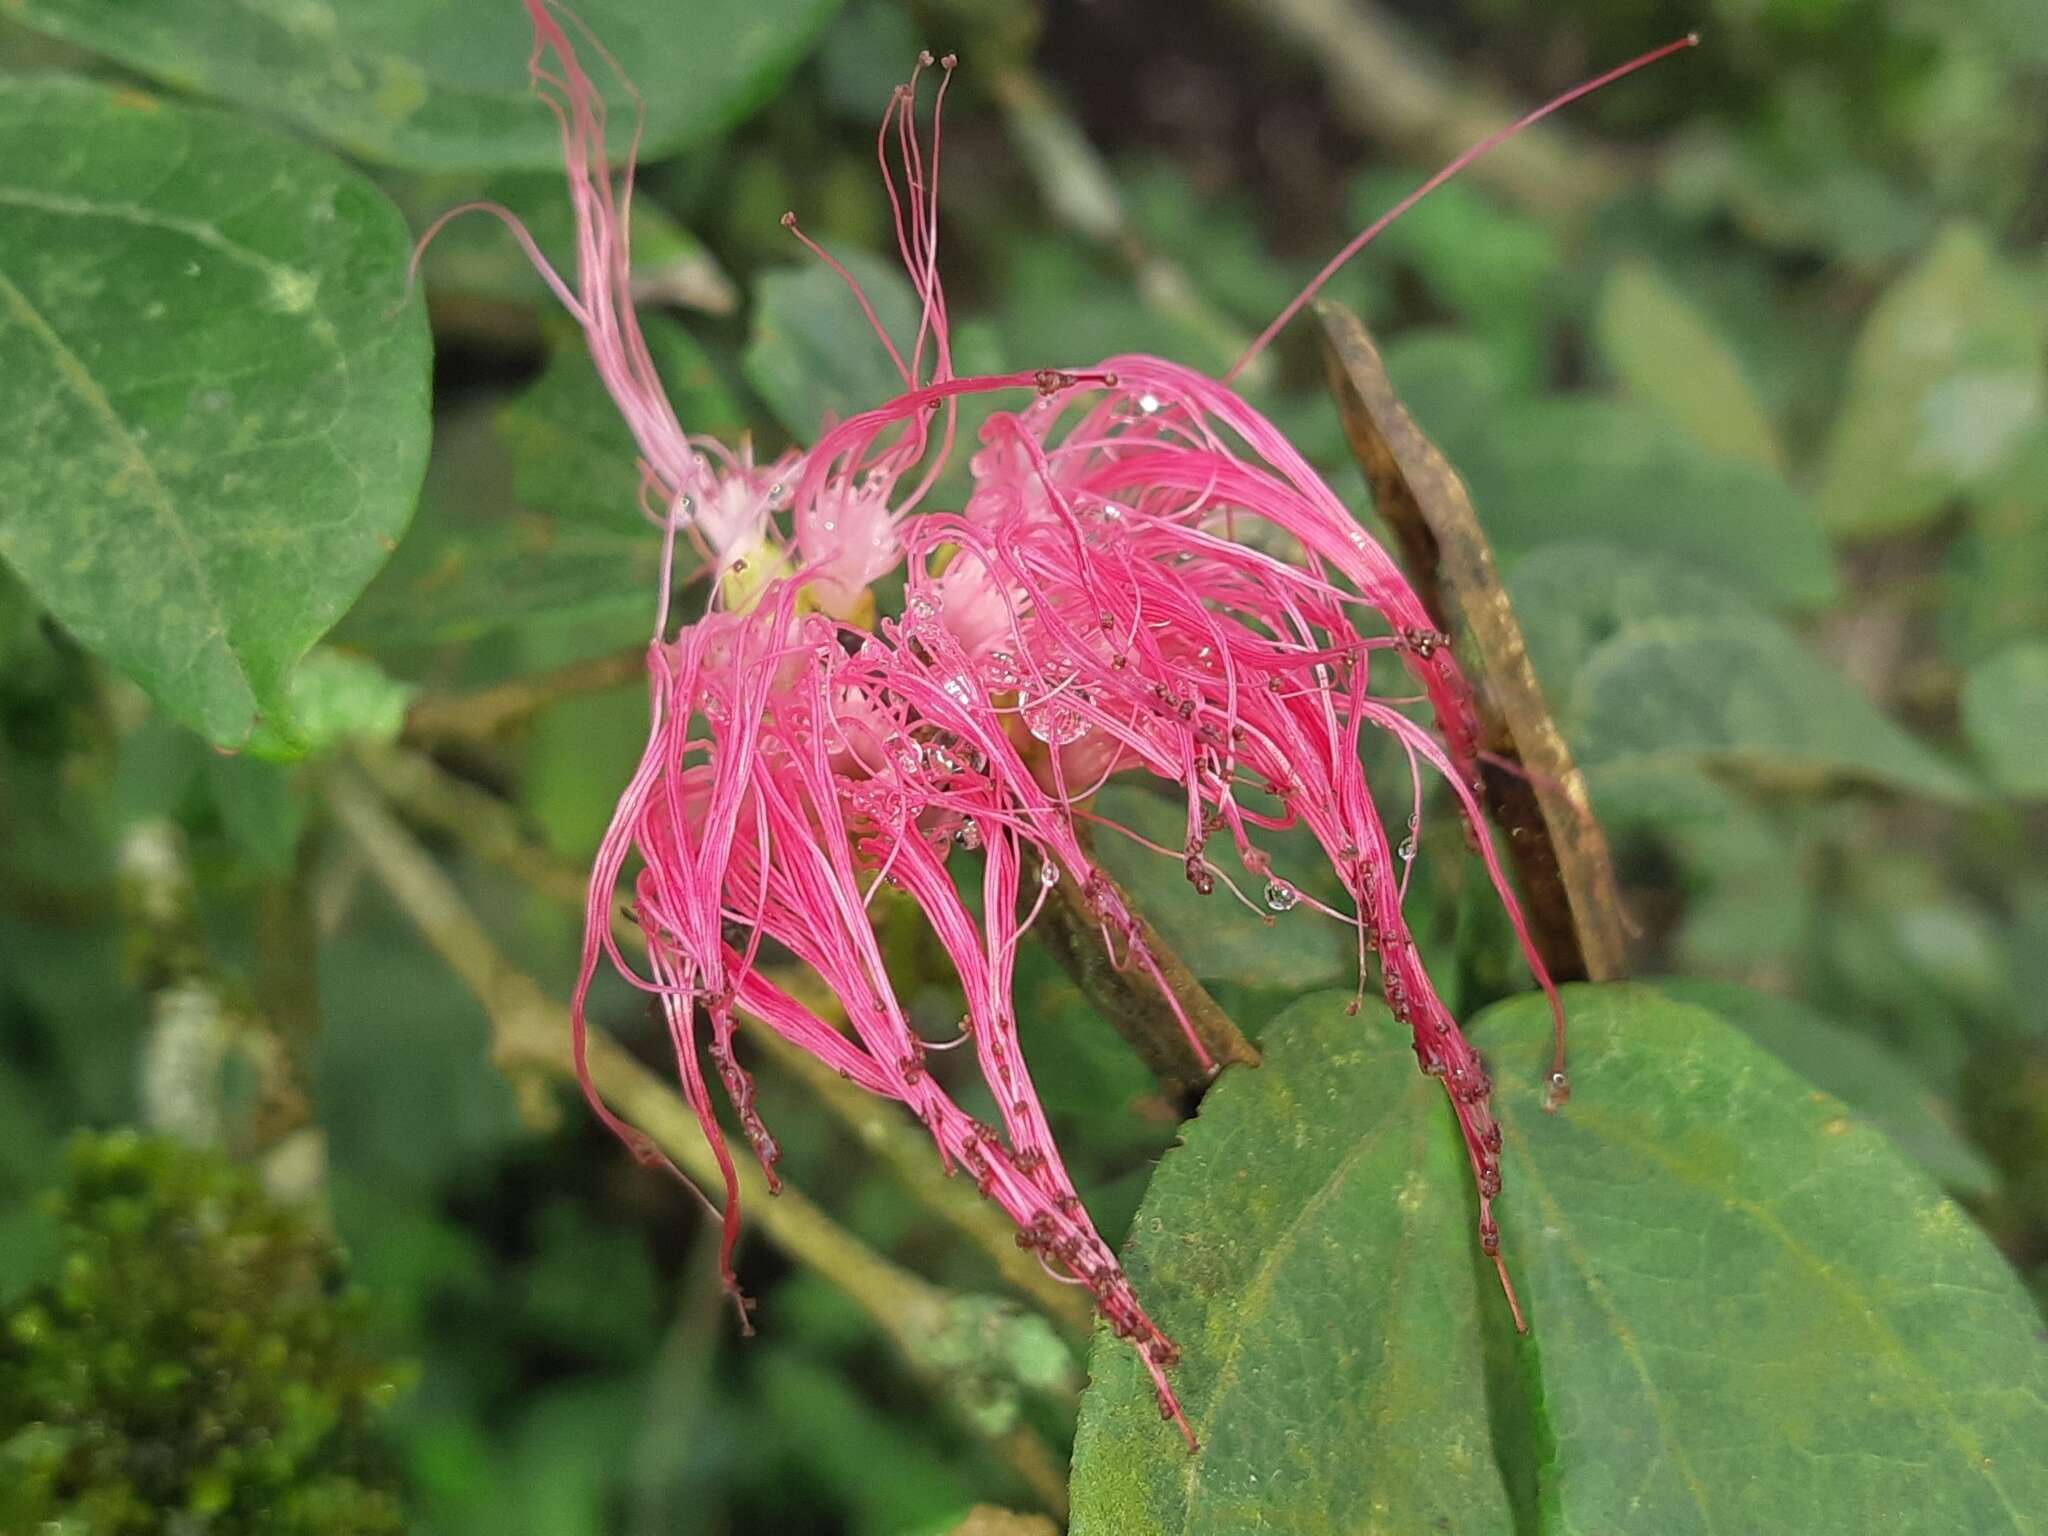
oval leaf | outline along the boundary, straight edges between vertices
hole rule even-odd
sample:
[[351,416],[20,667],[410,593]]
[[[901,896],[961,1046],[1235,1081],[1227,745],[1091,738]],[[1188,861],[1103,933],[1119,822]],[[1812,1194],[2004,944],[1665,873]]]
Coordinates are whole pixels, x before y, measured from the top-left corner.
[[1701,447],[1718,456],[1775,473],[1782,464],[1776,436],[1735,356],[1701,313],[1669,285],[1648,262],[1619,266],[1604,287],[1595,327],[1602,353],[1627,393],[1686,432]]
[[0,378],[0,410],[19,446],[0,460],[0,553],[80,641],[129,672],[171,712],[222,746],[241,746],[260,715],[284,719],[290,669],[363,589],[407,525],[418,491],[428,443],[428,341],[419,305],[401,306],[409,238],[399,215],[365,180],[326,155],[222,115],[76,81],[0,81],[0,339],[10,364]]
[[[246,0],[224,8],[217,0],[8,0],[17,18],[175,86],[221,97],[291,119],[366,159],[425,168],[551,167],[560,158],[556,124],[530,93],[527,63],[533,37],[524,6],[513,0]],[[581,0],[574,9],[595,42],[628,65],[647,107],[642,152],[657,155],[718,132],[758,106],[807,51],[839,3],[831,0]],[[612,148],[623,154],[634,130],[633,102],[593,53],[588,66],[610,100]]]
[[1854,538],[1896,532],[1924,524],[1952,495],[2000,469],[2048,411],[2042,361],[2045,322],[2019,276],[2001,264],[1983,234],[1969,228],[1947,230],[1919,265],[1899,278],[1877,303],[1855,350],[1844,403],[1831,433],[1819,495],[1820,517],[1831,532]]
[[1938,798],[1961,800],[1977,793],[1971,780],[1896,725],[1776,621],[1721,584],[1677,563],[1638,557],[1601,545],[1551,545],[1518,563],[1508,584],[1553,711],[1581,759],[1588,765],[1625,761],[1677,761],[1742,768],[1761,780],[1808,788],[1837,776],[1876,781]]
[[1799,1531],[1804,1536],[1867,1536],[1872,1530],[2039,1532],[2048,1525],[2048,1357],[2036,1308],[1980,1230],[1881,1135],[1712,1015],[1639,987],[1570,988],[1575,1096],[1561,1115],[1539,1108],[1551,1020],[1540,996],[1490,1009],[1472,1028],[1493,1056],[1507,1147],[1503,1237],[1540,1343],[1543,1406],[1556,1446],[1542,1474],[1546,1529],[1579,1532]]
[[1343,993],[1322,993],[1288,1009],[1263,1032],[1264,1066],[1224,1077],[1160,1168],[1139,1211],[1125,1259],[1141,1297],[1183,1352],[1173,1379],[1203,1450],[1194,1458],[1156,1410],[1150,1383],[1128,1348],[1109,1336],[1097,1339],[1074,1452],[1073,1536],[1160,1531],[1230,1535],[1250,1529],[1506,1532],[1511,1518],[1489,1431],[1477,1317],[1500,1297],[1482,1293],[1472,1262],[1473,1224],[1460,1188],[1464,1165],[1436,1084],[1419,1075],[1382,1006],[1349,1018]]
[[1710,1010],[1809,1081],[1836,1096],[1891,1137],[1895,1143],[1952,1191],[1979,1199],[1992,1195],[1998,1182],[1997,1170],[1960,1134],[1954,1112],[1904,1060],[1875,1041],[1798,1002],[1722,981],[1689,978],[1660,980],[1654,984],[1666,997]]

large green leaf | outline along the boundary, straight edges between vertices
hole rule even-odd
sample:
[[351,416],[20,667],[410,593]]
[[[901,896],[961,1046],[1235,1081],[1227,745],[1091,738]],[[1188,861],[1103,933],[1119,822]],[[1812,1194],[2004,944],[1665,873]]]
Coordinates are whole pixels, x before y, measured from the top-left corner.
[[1957,1130],[1955,1113],[1902,1058],[1865,1036],[1800,1003],[1723,981],[1686,978],[1660,980],[1653,985],[1666,996],[1713,1012],[1818,1087],[1832,1093],[1879,1128],[1945,1186],[1964,1196],[1989,1196],[1998,1181],[1995,1169]]
[[1946,231],[1919,265],[1898,279],[1874,308],[1852,360],[1848,392],[1830,439],[1819,497],[1822,521],[1838,535],[1863,536],[1909,529],[1932,517],[1952,495],[1999,471],[2048,410],[2042,357],[2048,320],[2020,277],[2002,265],[1985,238],[1972,229]]
[[[533,38],[525,6],[513,0],[246,0],[228,7],[211,0],[7,0],[1,10],[180,88],[225,98],[289,118],[369,160],[443,169],[554,165],[560,155],[555,121],[532,97],[526,68]],[[716,133],[758,105],[808,50],[838,0],[582,0],[575,8],[593,41],[623,62],[646,105],[643,154],[659,154]],[[623,153],[634,126],[631,103],[593,46],[584,45],[585,64],[611,99],[613,148]]]
[[1895,725],[1776,621],[1721,583],[1673,563],[1640,558],[1600,545],[1553,545],[1526,558],[1510,573],[1509,586],[1552,710],[1583,761],[1654,760],[1733,767],[1770,781],[1800,788],[1840,776],[1878,782],[1941,798],[1968,798],[1972,781]]
[[1118,1340],[1099,1337],[1076,1445],[1073,1530],[1086,1533],[1272,1529],[1570,1533],[2044,1531],[2048,1522],[2048,1361],[2034,1307],[1987,1240],[1890,1142],[1708,1011],[1627,985],[1568,988],[1576,1095],[1559,1115],[1542,1110],[1551,1021],[1541,997],[1516,998],[1473,1023],[1492,1060],[1505,1145],[1504,1249],[1535,1329],[1516,1372],[1481,1370],[1479,1335],[1497,1301],[1472,1258],[1469,1181],[1439,1088],[1418,1077],[1403,1033],[1380,1011],[1347,1019],[1342,992],[1306,998],[1266,1028],[1264,1066],[1225,1077],[1163,1164],[1139,1213],[1129,1261],[1140,1292],[1185,1353],[1175,1378],[1205,1445],[1193,1458],[1151,1408],[1149,1384]]
[[1150,1381],[1124,1342],[1098,1337],[1074,1451],[1073,1536],[1118,1536],[1129,1531],[1234,1534],[1254,1528],[1304,1532],[1507,1532],[1511,1519],[1488,1421],[1478,1316],[1501,1298],[1481,1286],[1470,1258],[1473,1223],[1460,1189],[1464,1166],[1434,1083],[1418,1074],[1383,1007],[1347,1017],[1342,993],[1321,993],[1288,1009],[1262,1032],[1263,1066],[1220,1081],[1152,1181],[1124,1257],[1141,1298],[1184,1353],[1172,1379],[1203,1449],[1193,1458],[1155,1407]]
[[1540,1344],[1542,1401],[1556,1448],[1542,1472],[1544,1529],[1561,1532],[1766,1532],[1861,1536],[1872,1531],[2040,1532],[2048,1527],[2048,1362],[2037,1311],[1983,1234],[1886,1140],[1709,1013],[1628,986],[1569,989],[1575,1097],[1561,1115],[1539,1108],[1551,1021],[1540,997],[1521,998],[1483,1014],[1473,1028],[1493,1056],[1506,1141],[1505,1241]]
[[329,157],[237,119],[79,82],[41,79],[0,83],[0,335],[10,365],[0,377],[0,409],[14,440],[0,464],[0,553],[82,642],[129,672],[171,712],[222,746],[241,746],[260,717],[283,721],[290,670],[382,565],[411,516],[428,439],[428,346],[419,305],[400,307],[409,237],[395,210],[360,177]]
[[1774,432],[1739,362],[1706,318],[1647,263],[1629,263],[1617,268],[1607,281],[1597,314],[1596,331],[1601,350],[1626,392],[1685,431],[1702,448],[1729,459],[1774,472],[1781,464]]

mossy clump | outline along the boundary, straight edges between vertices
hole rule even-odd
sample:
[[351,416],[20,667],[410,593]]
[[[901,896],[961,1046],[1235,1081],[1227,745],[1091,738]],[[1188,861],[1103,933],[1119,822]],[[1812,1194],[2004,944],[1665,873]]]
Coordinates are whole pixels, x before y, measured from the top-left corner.
[[68,1181],[53,1199],[62,1244],[55,1277],[0,1309],[0,1530],[102,1536],[165,1532],[204,1536],[378,1536],[403,1530],[394,1461],[376,1435],[377,1420],[401,1386],[403,1371],[368,1349],[361,1300],[347,1290],[339,1247],[301,1213],[273,1203],[248,1174],[208,1154],[126,1133],[81,1140],[72,1148]]

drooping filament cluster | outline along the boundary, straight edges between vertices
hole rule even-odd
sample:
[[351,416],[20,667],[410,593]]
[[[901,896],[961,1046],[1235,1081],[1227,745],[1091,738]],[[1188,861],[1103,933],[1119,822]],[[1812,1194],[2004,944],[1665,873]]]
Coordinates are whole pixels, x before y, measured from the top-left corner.
[[[1402,914],[1408,860],[1391,840],[1362,765],[1367,730],[1397,741],[1418,787],[1425,766],[1447,782],[1541,983],[1544,978],[1475,800],[1477,733],[1471,692],[1422,605],[1393,563],[1281,433],[1221,382],[1155,357],[1117,356],[1089,367],[967,378],[954,375],[937,260],[938,105],[926,140],[916,126],[917,74],[891,100],[877,145],[904,267],[922,304],[919,330],[904,348],[881,332],[904,389],[772,464],[683,432],[656,379],[628,297],[630,166],[615,188],[606,159],[604,108],[548,0],[525,0],[534,25],[533,81],[559,119],[581,239],[573,287],[526,246],[576,320],[641,449],[647,511],[667,542],[692,540],[711,579],[703,614],[670,634],[668,558],[648,660],[651,729],[594,868],[574,1016],[580,1062],[589,985],[605,959],[657,1000],[674,1039],[682,1086],[725,1170],[725,1276],[738,1227],[737,1190],[704,1065],[709,1062],[772,1183],[777,1153],[734,1045],[740,1024],[773,1030],[871,1092],[900,1102],[927,1127],[947,1168],[966,1171],[1052,1271],[1083,1285],[1151,1372],[1164,1413],[1188,1430],[1165,1373],[1176,1357],[1080,1205],[1032,1085],[1011,986],[1019,945],[1057,882],[1074,881],[1112,956],[1160,979],[1133,915],[1089,855],[1093,794],[1115,775],[1152,775],[1185,803],[1184,843],[1164,850],[1204,895],[1231,884],[1218,854],[1254,876],[1249,901],[1290,921],[1336,921],[1354,934],[1362,989],[1371,974],[1451,1100],[1479,1189],[1481,1242],[1498,1263],[1499,1141],[1484,1068],[1436,994]],[[954,1037],[922,1039],[895,989],[873,913],[885,890],[915,905],[956,973],[966,1006]],[[1001,1123],[971,1119],[927,1069],[927,1050],[970,1042]],[[967,394],[999,397],[971,450],[964,505],[927,504],[955,449],[958,402]],[[1294,825],[1314,835],[1344,899],[1316,900],[1261,844]],[[844,1026],[805,1004],[789,974],[800,967],[837,998]],[[646,959],[622,954],[612,933],[624,882]],[[872,584],[901,569],[902,611],[878,615]],[[647,1143],[603,1104],[584,1077],[595,1111],[638,1149]],[[1392,673],[1414,700],[1375,692]],[[1401,706],[1427,701],[1433,730]]]

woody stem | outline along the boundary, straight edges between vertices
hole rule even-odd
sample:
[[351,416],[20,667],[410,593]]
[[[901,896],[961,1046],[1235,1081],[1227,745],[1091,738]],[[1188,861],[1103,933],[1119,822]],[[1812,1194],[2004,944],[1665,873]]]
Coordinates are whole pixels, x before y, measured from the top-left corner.
[[[566,1007],[505,957],[449,878],[365,779],[348,766],[336,765],[326,777],[327,803],[371,870],[423,937],[477,997],[489,1019],[494,1062],[511,1079],[536,1073],[561,1083],[575,1080]],[[787,1183],[772,1197],[757,1164],[742,1153],[734,1156],[742,1201],[755,1228],[785,1254],[841,1291],[867,1315],[918,1378],[948,1389],[954,1384],[933,1357],[949,1334],[957,1332],[964,1298],[913,1275],[869,1247]],[[714,1153],[674,1087],[601,1033],[591,1032],[587,1063],[595,1087],[627,1122],[641,1129],[686,1175],[704,1187],[718,1188],[723,1179]],[[1064,1491],[1041,1476],[1051,1452],[1022,1425],[985,1436],[987,1444],[1057,1512],[1064,1514]]]

